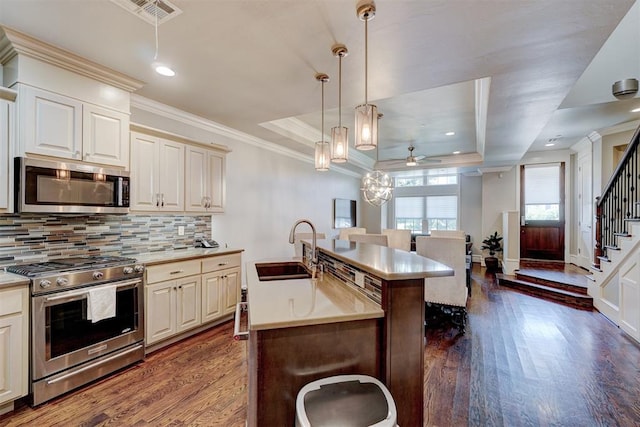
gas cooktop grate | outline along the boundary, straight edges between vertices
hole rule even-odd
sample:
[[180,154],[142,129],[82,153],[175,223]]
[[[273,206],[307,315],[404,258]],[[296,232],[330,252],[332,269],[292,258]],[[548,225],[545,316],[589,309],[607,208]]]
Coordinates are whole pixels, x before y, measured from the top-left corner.
[[137,261],[133,258],[113,256],[88,256],[86,257],[76,257],[57,259],[45,262],[11,266],[6,268],[6,271],[28,277],[32,277],[48,273],[53,273],[86,270],[110,267],[126,264],[131,264]]

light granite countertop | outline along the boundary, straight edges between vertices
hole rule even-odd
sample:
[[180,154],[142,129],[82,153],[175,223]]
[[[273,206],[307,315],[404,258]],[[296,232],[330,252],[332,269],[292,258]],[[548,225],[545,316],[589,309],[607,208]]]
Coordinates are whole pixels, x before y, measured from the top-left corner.
[[13,286],[23,285],[27,286],[29,284],[30,280],[26,277],[11,273],[0,270],[0,289],[7,288]]
[[[246,281],[248,290],[249,308],[249,330],[261,330],[310,325],[377,318],[383,317],[384,313],[380,306],[363,295],[345,285],[328,274],[322,274],[322,280],[302,279],[297,279],[266,281],[259,281],[255,264],[259,264],[264,261],[246,263]],[[291,259],[271,259],[266,262],[300,261]]]
[[[431,277],[454,276],[454,271],[449,267],[431,259],[420,256],[414,253],[371,244],[351,242],[346,240],[335,240],[324,239],[316,241],[319,250],[340,260],[359,268],[385,280],[393,280],[416,279]],[[310,245],[309,241],[304,241]]]
[[187,260],[219,255],[224,255],[243,252],[245,249],[233,248],[221,248],[192,248],[158,252],[143,253],[133,256],[138,262],[146,265],[147,266]]

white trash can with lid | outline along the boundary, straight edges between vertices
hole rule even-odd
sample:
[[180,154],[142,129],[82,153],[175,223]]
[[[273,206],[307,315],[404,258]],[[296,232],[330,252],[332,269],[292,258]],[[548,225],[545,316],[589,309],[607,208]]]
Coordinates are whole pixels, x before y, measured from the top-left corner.
[[395,403],[388,389],[376,378],[364,375],[339,375],[316,380],[306,385],[299,391],[296,401],[296,427],[303,427],[363,427],[367,426],[384,427],[396,427],[397,415]]

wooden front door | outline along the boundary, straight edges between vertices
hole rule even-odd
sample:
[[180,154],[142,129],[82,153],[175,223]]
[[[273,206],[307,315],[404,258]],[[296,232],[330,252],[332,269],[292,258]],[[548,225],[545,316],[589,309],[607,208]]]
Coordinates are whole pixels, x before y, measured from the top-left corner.
[[565,243],[564,188],[564,175],[565,167],[563,163],[527,165],[521,166],[521,204],[520,208],[521,220],[520,256],[523,259],[531,259],[564,261]]

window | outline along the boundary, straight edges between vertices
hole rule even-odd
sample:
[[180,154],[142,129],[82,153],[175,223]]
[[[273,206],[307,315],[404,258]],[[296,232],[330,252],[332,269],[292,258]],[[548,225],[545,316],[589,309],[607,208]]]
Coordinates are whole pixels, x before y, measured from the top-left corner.
[[427,186],[450,185],[454,185],[458,183],[458,178],[457,174],[434,174],[436,175],[395,177],[395,187],[414,187]]
[[457,201],[458,197],[454,195],[446,195],[442,196],[397,197],[395,197],[395,228],[400,229],[408,229],[414,232],[423,232],[423,220],[426,221],[425,225],[426,231],[435,229],[440,230],[457,230]]
[[524,169],[524,182],[525,220],[529,221],[534,220],[545,220],[560,221],[560,189],[559,185],[560,177],[560,165],[554,164],[552,165],[526,165]]

